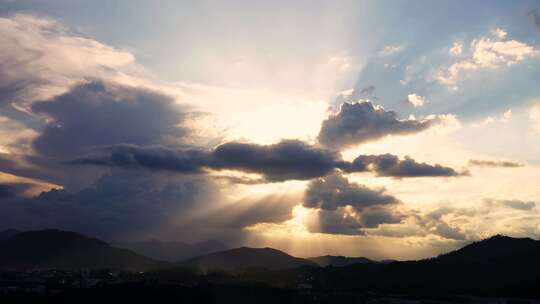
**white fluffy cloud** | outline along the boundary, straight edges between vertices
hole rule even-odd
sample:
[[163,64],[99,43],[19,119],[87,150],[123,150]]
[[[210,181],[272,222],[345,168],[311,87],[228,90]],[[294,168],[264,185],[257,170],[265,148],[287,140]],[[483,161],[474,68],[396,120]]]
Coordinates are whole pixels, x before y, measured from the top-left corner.
[[[478,70],[504,68],[521,62],[527,59],[540,56],[540,51],[534,47],[523,42],[515,40],[507,39],[507,32],[499,28],[493,30],[490,36],[486,36],[475,39],[470,43],[469,50],[466,57],[460,61],[454,63],[449,66],[442,69],[437,74],[436,79],[439,83],[456,89],[458,84],[467,73]],[[462,54],[463,50],[461,45],[454,43],[453,47],[449,51],[454,55]]]
[[413,94],[408,94],[406,101],[409,104],[416,108],[418,108],[424,106],[427,102],[426,98],[423,96],[412,93]]
[[489,116],[482,120],[478,122],[474,122],[471,126],[476,128],[481,127],[487,126],[487,125],[498,122],[503,123],[507,123],[511,120],[512,116],[512,110],[510,109],[497,116]]
[[397,45],[388,45],[383,48],[379,53],[380,56],[386,56],[396,54],[402,52],[405,48],[405,46],[403,45],[399,45],[395,44]]
[[449,53],[453,55],[461,55],[463,51],[463,44],[460,42],[454,42],[452,46],[449,50]]
[[18,14],[13,16],[0,18],[0,74],[0,103],[9,102],[26,103],[39,99],[45,99],[62,92],[69,86],[86,77],[100,77],[104,78],[119,77],[122,69],[137,69],[134,56],[129,52],[117,49],[94,40],[77,35],[55,20],[35,17],[30,15]]

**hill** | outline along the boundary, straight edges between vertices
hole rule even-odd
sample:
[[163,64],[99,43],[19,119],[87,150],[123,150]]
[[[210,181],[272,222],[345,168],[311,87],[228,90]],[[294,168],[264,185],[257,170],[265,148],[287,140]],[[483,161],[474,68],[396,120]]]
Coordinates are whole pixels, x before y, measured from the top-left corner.
[[373,263],[377,263],[377,262],[364,257],[353,257],[337,256],[325,255],[327,256],[312,257],[307,259],[314,262],[322,267],[330,266],[339,267],[347,266],[357,264]]
[[317,264],[309,260],[291,256],[281,251],[270,248],[256,248],[243,247],[214,253],[191,259],[181,263],[182,266],[194,267],[203,271],[214,270],[224,270],[228,271],[235,270],[260,268],[270,270],[281,270],[308,266],[317,267]]
[[0,269],[65,269],[69,270],[85,268],[92,269],[110,268],[134,271],[143,271],[159,267],[161,263],[128,250],[112,247],[105,242],[94,238],[90,238],[77,233],[57,230],[42,230],[22,232],[0,242]]
[[530,259],[532,254],[540,251],[540,241],[534,240],[530,238],[516,238],[500,235],[496,235],[492,237],[481,241],[472,243],[462,248],[449,253],[441,255],[431,260],[438,263],[480,263],[484,264],[491,263],[508,262],[512,259]]
[[0,231],[0,241],[6,240],[20,233],[21,231],[13,229],[7,229],[9,230]]
[[128,249],[145,256],[158,260],[173,262],[178,262],[195,257],[229,249],[226,245],[218,241],[210,240],[191,244],[183,242],[167,242],[155,239],[141,241],[115,244],[119,247]]
[[344,267],[313,269],[311,275],[324,283],[325,288],[350,291],[369,290],[384,292],[421,295],[432,294],[440,295],[449,294],[469,294],[491,296],[513,296],[540,297],[540,291],[538,287],[540,283],[540,241],[527,238],[514,238],[503,236],[495,236],[490,238],[470,244],[460,249],[433,258],[417,261],[357,264]]

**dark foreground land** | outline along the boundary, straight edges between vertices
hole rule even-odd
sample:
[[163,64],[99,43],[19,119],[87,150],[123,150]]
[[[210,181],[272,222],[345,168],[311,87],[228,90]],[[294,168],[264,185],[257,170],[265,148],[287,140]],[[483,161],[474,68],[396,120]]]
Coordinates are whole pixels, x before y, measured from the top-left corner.
[[415,295],[381,294],[373,292],[346,292],[314,290],[302,290],[264,286],[247,286],[243,285],[217,286],[210,285],[191,287],[168,285],[152,285],[137,283],[127,283],[114,286],[103,286],[84,289],[69,289],[57,294],[42,295],[34,293],[15,293],[0,295],[0,303],[109,303],[113,302],[122,303],[517,303],[540,303],[540,300],[521,298],[468,296],[464,295]]

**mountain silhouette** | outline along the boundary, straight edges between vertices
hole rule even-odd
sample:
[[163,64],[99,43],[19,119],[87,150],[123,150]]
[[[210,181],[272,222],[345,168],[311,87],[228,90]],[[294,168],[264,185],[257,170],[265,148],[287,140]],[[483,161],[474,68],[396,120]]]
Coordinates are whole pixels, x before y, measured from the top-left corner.
[[[189,273],[190,280],[197,280],[196,275],[224,271],[230,273],[232,281],[239,280],[234,271],[242,271],[242,277],[248,283],[263,282],[285,286],[288,279],[291,287],[298,283],[297,278],[309,278],[309,284],[315,288],[346,293],[371,292],[419,295],[464,295],[540,297],[539,283],[540,279],[540,241],[527,238],[515,238],[499,235],[467,245],[460,249],[431,258],[415,261],[401,261],[377,262],[361,257],[325,256],[306,259],[295,257],[273,248],[253,248],[243,247],[206,254],[174,264],[160,262],[125,249],[116,248],[103,241],[76,233],[57,230],[36,231],[3,233],[6,239],[0,240],[0,270],[55,269],[77,270],[83,268],[95,269],[108,268],[135,271],[145,271],[155,269],[167,269],[184,274]],[[160,242],[154,242],[158,251]],[[158,277],[164,272],[157,272]],[[335,267],[318,267],[323,266],[339,266]]]
[[528,259],[535,254],[540,253],[540,241],[534,240],[530,238],[516,238],[500,235],[496,235],[487,239],[472,243],[460,249],[439,256],[433,260],[438,263],[491,263],[508,262],[509,259]]
[[350,257],[340,256],[324,255],[326,256],[312,257],[307,259],[314,262],[318,265],[322,267],[330,266],[339,267],[347,266],[357,264],[373,263],[377,263],[377,262],[364,257]]
[[182,262],[181,265],[185,266],[194,267],[203,271],[216,270],[223,270],[227,271],[245,269],[260,268],[270,270],[279,270],[295,268],[306,266],[318,267],[315,262],[305,259],[294,257],[283,252],[272,248],[256,248],[242,247],[213,253],[198,257]]
[[173,262],[178,262],[195,257],[229,249],[226,245],[218,241],[211,240],[189,244],[184,242],[168,242],[155,239],[144,240],[144,241],[120,243],[114,245],[122,248],[126,248],[145,256],[158,260]]
[[18,233],[0,242],[0,269],[64,269],[71,270],[84,268],[93,269],[110,268],[135,271],[142,271],[160,267],[161,263],[128,250],[111,247],[108,243],[94,238],[90,238],[77,233],[57,230],[38,230]]
[[21,231],[14,229],[7,229],[9,230],[0,231],[0,241],[6,240],[20,233]]
[[540,249],[540,241],[527,238],[515,238],[498,235],[493,237],[467,245],[460,249],[432,258],[416,261],[381,263],[356,264],[343,267],[312,269],[310,275],[324,282],[325,288],[348,291],[371,290],[386,292],[422,295],[431,294],[471,294],[489,296],[515,296],[540,297]]

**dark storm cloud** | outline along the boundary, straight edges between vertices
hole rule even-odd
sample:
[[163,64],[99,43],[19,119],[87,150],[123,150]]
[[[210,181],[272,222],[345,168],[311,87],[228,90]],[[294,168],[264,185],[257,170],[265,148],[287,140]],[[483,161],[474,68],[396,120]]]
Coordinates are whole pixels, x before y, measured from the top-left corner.
[[360,218],[364,228],[376,228],[382,224],[396,224],[401,222],[406,216],[390,208],[375,207],[369,209],[365,211],[360,214]]
[[84,187],[104,173],[102,168],[78,168],[77,173],[73,174],[73,168],[60,165],[60,162],[87,154],[98,146],[120,144],[158,145],[167,142],[172,145],[180,145],[190,133],[189,129],[181,125],[185,117],[191,114],[185,108],[178,106],[172,98],[163,94],[145,89],[107,83],[103,81],[93,80],[73,87],[65,93],[50,99],[33,104],[32,109],[36,117],[48,117],[36,131],[40,133],[33,141],[34,154],[0,155],[0,170],[20,176],[37,179],[69,187]]
[[365,235],[365,233],[362,229],[362,225],[357,218],[346,216],[344,216],[342,212],[337,211],[317,210],[317,221],[312,223],[307,224],[308,231],[312,233],[320,233],[342,235]]
[[444,167],[438,164],[434,165],[423,163],[419,163],[408,157],[401,161],[397,156],[390,154],[384,154],[382,155],[362,155],[356,158],[350,165],[345,167],[345,171],[352,172],[374,171],[379,176],[395,177],[399,178],[404,177],[444,177],[457,176],[461,175],[453,169],[448,167]]
[[355,183],[351,183],[344,177],[338,174],[334,174],[310,182],[305,192],[304,207],[309,208],[315,208],[332,211],[340,207],[350,206],[356,210],[359,211],[367,207],[373,206],[395,204],[399,201],[394,197],[385,193],[385,189],[380,189],[374,190]]
[[15,182],[11,183],[0,183],[0,199],[16,198],[21,196],[25,191],[31,189],[33,185],[28,183],[20,182]]
[[0,199],[10,198],[16,196],[18,191],[17,190],[16,188],[11,185],[5,184],[0,184]]
[[376,228],[383,224],[399,224],[405,217],[401,214],[390,208],[385,208],[375,207],[373,208],[369,208],[356,215],[350,215],[340,210],[329,211],[327,210],[318,210],[317,215],[317,221],[312,223],[308,223],[308,229],[310,232],[319,233],[343,235],[366,235],[366,229]]
[[167,231],[174,233],[174,224],[183,221],[182,217],[204,203],[213,201],[217,198],[216,186],[210,181],[202,177],[182,177],[173,179],[144,172],[115,172],[103,176],[91,185],[78,191],[71,191],[60,189],[54,189],[43,193],[37,197],[20,199],[10,204],[0,204],[0,228],[17,227],[23,229],[39,229],[51,227],[82,232],[86,234],[107,239],[120,239],[138,235],[165,233]]
[[343,166],[343,162],[335,152],[329,150],[317,148],[295,140],[287,140],[271,145],[263,145],[240,143],[225,143],[208,152],[200,150],[173,150],[160,147],[139,147],[131,145],[118,145],[104,149],[105,155],[81,158],[70,162],[72,164],[83,164],[113,166],[131,169],[142,168],[153,170],[163,170],[181,173],[195,173],[205,169],[212,169],[219,170],[223,169],[244,171],[263,175],[267,181],[302,180],[310,179],[326,175],[338,167]]
[[276,144],[264,146],[254,144],[232,143],[228,143],[218,146],[212,153],[208,163],[209,167],[217,169],[234,169],[249,172],[262,174],[272,181],[277,181],[293,179],[302,180],[323,176],[334,170],[340,163],[340,159],[338,155],[331,151],[314,147],[300,141],[294,140],[287,140]]
[[523,167],[524,165],[520,163],[508,161],[500,161],[480,160],[476,160],[472,159],[474,160],[469,160],[469,166],[488,167],[501,167],[510,168]]
[[395,112],[391,111],[387,111],[380,107],[374,105],[370,102],[362,102],[360,103],[343,103],[338,114],[331,116],[323,122],[318,138],[319,142],[324,145],[331,148],[336,149],[342,148],[369,141],[377,140],[388,135],[401,135],[410,134],[422,131],[426,129],[432,125],[433,120],[400,120]]
[[389,154],[381,155],[363,155],[358,157],[351,163],[342,160],[340,155],[333,151],[314,147],[300,141],[292,140],[287,140],[271,145],[262,145],[232,142],[223,144],[210,151],[193,149],[187,150],[175,150],[157,146],[149,147],[141,147],[133,145],[117,145],[97,150],[98,154],[82,157],[66,163],[73,165],[88,165],[118,167],[129,169],[146,169],[154,171],[167,171],[179,173],[202,173],[205,169],[222,170],[235,170],[263,175],[264,180],[240,180],[232,178],[231,182],[248,183],[269,182],[291,180],[305,180],[322,177],[337,169],[350,173],[359,172],[374,172],[379,176],[387,176],[399,178],[414,177],[445,177],[462,175],[451,168],[423,163],[419,163],[410,158],[400,160],[397,156]]
[[35,113],[47,115],[51,120],[40,135],[35,140],[33,145],[37,153],[43,156],[65,158],[84,153],[91,147],[123,143],[145,145],[159,144],[166,137],[182,138],[187,133],[186,129],[178,127],[185,115],[175,103],[173,99],[165,95],[143,89],[123,86],[106,84],[99,81],[94,81],[76,86],[66,93],[48,100],[36,103],[31,107]]
[[79,177],[70,176],[66,176],[65,167],[53,161],[48,160],[39,156],[10,153],[0,153],[0,172],[3,172],[22,177],[44,181],[56,184],[59,184],[70,179],[72,180]]
[[208,161],[208,154],[200,150],[174,150],[159,146],[141,147],[135,145],[122,144],[114,146],[106,147],[98,150],[98,152],[105,152],[106,154],[102,156],[92,156],[71,161],[66,163],[77,165],[89,165],[119,167],[127,169],[149,169],[153,171],[169,171],[183,173],[193,173],[200,172],[202,168]]

